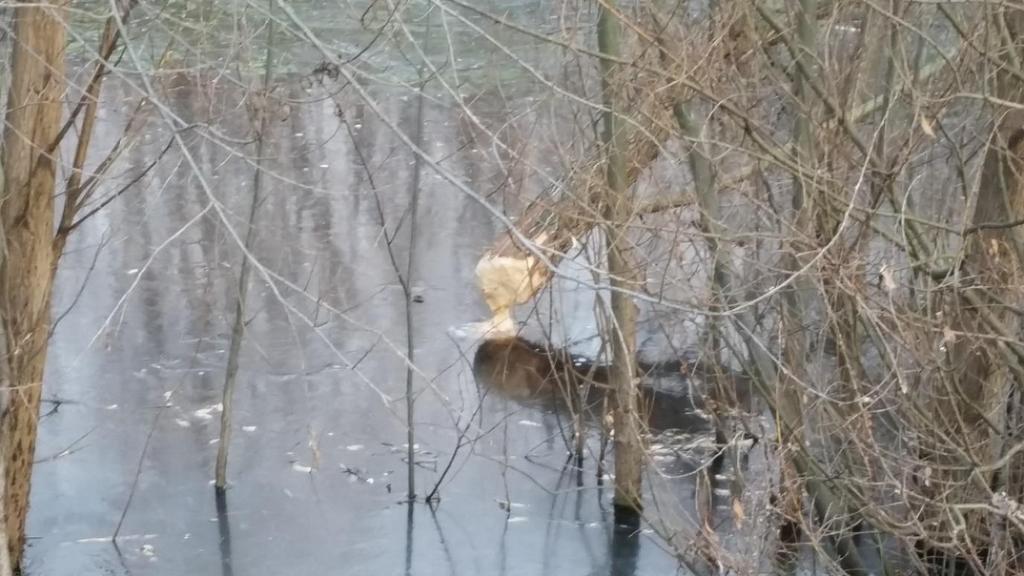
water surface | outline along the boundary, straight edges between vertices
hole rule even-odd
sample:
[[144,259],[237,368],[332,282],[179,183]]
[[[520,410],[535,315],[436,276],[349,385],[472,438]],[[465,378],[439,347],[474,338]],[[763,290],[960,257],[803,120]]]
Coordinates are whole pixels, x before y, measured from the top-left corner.
[[[351,94],[324,100],[306,75],[280,79],[293,103],[278,110],[266,136],[264,202],[258,211],[256,257],[237,392],[229,473],[231,485],[224,499],[215,499],[212,483],[224,373],[241,253],[229,227],[242,235],[253,185],[253,147],[238,144],[248,133],[240,91],[201,76],[180,75],[161,81],[165,102],[186,122],[214,122],[216,134],[201,127],[183,131],[196,171],[155,116],[114,172],[107,193],[155,165],[137,184],[77,232],[61,265],[53,315],[60,318],[50,352],[29,523],[29,574],[490,574],[501,575],[674,574],[679,564],[647,527],[639,534],[614,529],[608,488],[598,487],[591,457],[581,487],[567,462],[562,417],[542,407],[528,407],[482,390],[471,372],[474,342],[450,337],[452,328],[487,316],[472,275],[477,260],[502,229],[491,212],[429,171],[422,172],[415,238],[408,234],[415,159],[392,132]],[[501,209],[534,176],[510,179],[484,137],[466,122],[465,111],[438,100],[423,107],[423,148]],[[402,269],[414,245],[413,289],[423,300],[413,308],[416,379],[417,494],[428,493],[451,461],[436,507],[405,503],[405,300],[388,253],[388,241]],[[113,80],[105,92],[95,149],[111,147],[138,92]],[[498,128],[532,101],[473,86],[466,100],[480,118]],[[559,282],[563,335],[593,333],[592,298]],[[682,503],[694,501],[694,470],[704,463],[662,452],[660,480]],[[415,95],[404,89],[373,91],[388,115],[411,134],[417,125]],[[688,408],[679,411],[683,442],[698,442],[710,434]],[[543,165],[544,139],[518,141],[521,156]]]

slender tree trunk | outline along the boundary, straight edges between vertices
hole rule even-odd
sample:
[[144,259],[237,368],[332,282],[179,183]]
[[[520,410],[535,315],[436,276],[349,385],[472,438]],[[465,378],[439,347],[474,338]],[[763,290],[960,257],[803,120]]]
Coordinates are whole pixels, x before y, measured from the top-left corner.
[[[693,178],[700,218],[699,223],[708,250],[709,270],[709,280],[712,300],[710,308],[713,313],[707,317],[707,351],[714,367],[721,364],[720,350],[724,324],[717,315],[725,309],[728,296],[732,290],[729,264],[730,252],[725,243],[726,229],[721,220],[718,196],[715,189],[716,176],[704,135],[704,123],[698,122],[679,98],[673,104],[673,114],[683,136],[693,146],[688,154],[688,162]],[[721,377],[721,370],[715,370],[709,393],[717,443],[723,447],[727,442],[726,426],[722,415],[731,405],[736,392],[728,388],[732,385]]]
[[[7,530],[0,530],[0,576],[9,576],[13,574]],[[6,492],[6,486],[4,481],[0,481],[0,526],[6,526],[7,518],[6,510],[7,504],[5,496]],[[8,403],[8,389],[0,389],[0,424],[7,418]],[[0,442],[0,479],[6,478],[7,461],[6,456],[5,443]],[[4,372],[3,381],[7,381],[7,376]],[[0,371],[4,366],[0,365]]]
[[9,399],[9,406],[2,423],[2,451],[6,458],[5,493],[6,531],[11,563],[17,569],[21,560],[37,431],[38,415],[49,331],[52,282],[54,223],[55,158],[45,153],[56,140],[60,129],[64,88],[65,10],[63,1],[44,1],[15,7],[11,76],[3,141],[4,193],[0,209],[0,222],[6,249],[0,269],[0,310],[5,338]]
[[[615,504],[617,511],[637,513],[641,510],[641,488],[644,449],[639,431],[637,389],[635,364],[636,306],[631,297],[621,290],[636,290],[638,286],[637,273],[628,249],[627,226],[632,214],[632,203],[629,197],[625,153],[627,148],[621,120],[618,116],[621,112],[615,77],[618,67],[606,58],[601,60],[603,101],[605,105],[603,141],[606,149],[607,200],[604,214],[608,224],[606,234],[609,276],[613,291],[611,296],[613,357],[609,380],[616,397],[614,414],[615,446]],[[598,46],[602,53],[614,57],[621,55],[621,24],[613,12],[614,2],[601,6],[598,24]]]
[[[416,154],[413,163],[413,171],[410,189],[409,224],[409,241],[406,265],[404,273],[395,265],[395,270],[403,290],[405,302],[406,340],[406,353],[408,360],[406,368],[407,465],[407,498],[410,503],[416,499],[415,466],[415,400],[414,389],[415,373],[413,369],[415,361],[415,343],[413,277],[415,271],[418,215],[422,172],[422,159]],[[416,124],[413,140],[414,147],[422,149],[423,144],[425,89],[431,78],[428,68],[428,63],[424,63],[418,70],[420,80],[416,108]],[[424,58],[428,50],[431,32],[432,12],[427,14],[426,37],[424,41]]]
[[[799,538],[802,515],[803,487],[791,454],[803,444],[802,404],[799,392],[800,380],[805,380],[808,345],[804,327],[807,316],[811,311],[808,305],[809,294],[813,289],[813,282],[805,276],[801,276],[783,290],[782,306],[783,360],[789,371],[779,376],[776,401],[782,413],[791,415],[789,422],[796,426],[780,426],[780,437],[782,445],[787,448],[781,451],[780,503],[784,519],[780,531],[780,540]],[[802,74],[798,73],[794,75],[795,154],[803,171],[813,173],[815,162],[814,143],[811,130],[810,91]],[[804,70],[811,70],[816,52],[816,0],[801,0],[798,10],[798,53],[794,55]],[[793,178],[793,208],[796,219],[795,229],[806,238],[815,238],[812,197],[813,183],[807,182],[801,172]],[[786,267],[792,273],[797,273],[801,266],[798,254],[804,251],[790,237],[787,241]]]
[[[416,156],[414,160],[414,170],[411,191],[408,252],[403,284],[405,302],[406,336],[406,353],[408,360],[406,371],[407,462],[407,497],[410,502],[416,500],[415,475],[415,405],[414,384],[415,374],[413,368],[415,360],[415,340],[412,280],[414,271],[417,236],[417,217],[422,167],[420,157]],[[414,142],[417,148],[422,147],[423,133],[423,117],[425,80],[421,85],[417,98],[416,128]]]
[[215,475],[215,488],[222,493],[227,485],[226,473],[232,429],[233,399],[239,364],[239,357],[245,330],[245,313],[251,265],[249,255],[253,245],[255,236],[255,223],[257,212],[262,201],[263,172],[262,167],[265,145],[265,138],[271,113],[270,84],[273,66],[274,19],[269,19],[268,23],[266,57],[263,82],[263,95],[257,101],[255,112],[258,131],[257,135],[255,173],[253,179],[253,191],[243,248],[242,262],[239,274],[239,287],[223,392],[220,432]]

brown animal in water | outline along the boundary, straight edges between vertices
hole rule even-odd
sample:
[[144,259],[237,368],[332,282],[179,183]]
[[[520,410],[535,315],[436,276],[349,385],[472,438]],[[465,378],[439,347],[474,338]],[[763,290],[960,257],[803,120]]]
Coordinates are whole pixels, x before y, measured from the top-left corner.
[[[562,349],[538,344],[517,336],[499,335],[484,339],[479,345],[473,360],[473,371],[478,380],[487,390],[524,405],[542,409],[569,410],[573,415],[581,409],[587,420],[599,423],[610,431],[615,397],[614,392],[608,384],[608,367]],[[707,428],[707,421],[696,415],[692,400],[682,392],[658,390],[649,383],[651,378],[661,376],[683,377],[687,365],[679,361],[657,364],[638,362],[638,376],[643,376],[640,387],[640,414],[650,432],[655,434],[670,428],[693,429]]]

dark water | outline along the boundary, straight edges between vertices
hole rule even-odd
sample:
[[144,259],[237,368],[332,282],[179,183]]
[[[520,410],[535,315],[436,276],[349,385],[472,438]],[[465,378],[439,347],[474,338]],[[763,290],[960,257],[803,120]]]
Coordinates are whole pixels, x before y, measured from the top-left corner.
[[[60,321],[50,351],[29,525],[28,571],[32,574],[495,574],[674,574],[679,563],[647,526],[638,533],[614,529],[608,488],[598,487],[590,458],[581,489],[569,467],[558,415],[483,392],[470,371],[475,343],[450,336],[453,327],[485,318],[486,309],[474,285],[473,267],[500,230],[491,213],[430,172],[423,172],[416,238],[408,238],[408,212],[415,161],[395,136],[358,101],[346,96],[340,108],[303,90],[299,79],[285,87],[299,99],[273,120],[264,165],[266,200],[259,210],[256,255],[262,268],[252,275],[247,332],[239,373],[227,497],[216,500],[212,484],[221,394],[241,254],[227,227],[242,233],[253,182],[253,162],[230,151],[253,152],[230,138],[246,135],[236,92],[182,76],[164,83],[166,103],[187,122],[215,119],[218,132],[197,128],[182,132],[199,172],[170,141],[171,132],[153,116],[141,141],[120,160],[108,193],[155,164],[133,189],[77,232],[62,264],[54,310]],[[501,206],[527,178],[510,182],[491,150],[455,107],[434,103],[424,107],[424,147],[429,154]],[[404,390],[405,301],[389,259],[374,196],[375,188],[401,266],[415,245],[413,289],[424,298],[415,308],[417,490],[421,495],[434,486],[458,446],[435,509],[401,502],[406,489]],[[694,470],[706,461],[709,432],[692,413],[680,408],[678,441],[702,457],[683,459],[654,439],[651,482],[686,508],[694,502]],[[96,150],[113,145],[136,92],[114,82],[106,92]],[[592,296],[561,283],[562,327],[575,336],[593,331]],[[496,89],[472,94],[473,110],[495,126],[506,121],[510,105]],[[414,95],[378,93],[386,112],[410,133],[416,125]],[[542,159],[543,147],[520,143],[524,158]]]

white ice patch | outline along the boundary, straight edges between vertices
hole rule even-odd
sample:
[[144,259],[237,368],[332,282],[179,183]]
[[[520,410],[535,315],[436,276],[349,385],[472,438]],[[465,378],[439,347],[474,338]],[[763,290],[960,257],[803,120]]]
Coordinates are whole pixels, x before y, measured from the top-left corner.
[[218,403],[202,408],[198,409],[193,412],[193,416],[200,419],[204,420],[208,420],[213,418],[213,413],[215,412],[220,413],[223,409],[222,404]]

